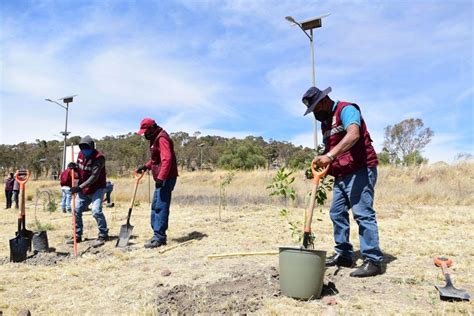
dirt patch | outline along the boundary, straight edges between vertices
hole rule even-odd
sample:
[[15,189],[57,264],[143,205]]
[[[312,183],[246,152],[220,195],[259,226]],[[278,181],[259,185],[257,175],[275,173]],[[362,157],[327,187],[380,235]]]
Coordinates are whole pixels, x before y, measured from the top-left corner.
[[[58,264],[62,262],[67,262],[75,259],[73,252],[61,252],[55,251],[55,248],[51,248],[49,252],[39,252],[29,255],[26,260],[22,263],[29,265],[36,266],[53,266]],[[111,252],[109,250],[101,248],[94,248],[90,247],[85,250],[79,253],[79,257],[86,255],[94,255],[100,258],[105,258],[111,256]],[[2,265],[10,263],[10,257],[2,257],[0,260],[0,265]]]
[[[71,260],[71,255],[66,252],[58,252],[52,251],[50,252],[39,252],[27,257],[27,258],[23,263],[30,265],[37,266],[51,266],[56,265],[61,262],[65,262]],[[0,259],[0,265],[10,263],[10,257],[4,257]]]
[[229,314],[254,312],[260,309],[263,305],[264,299],[280,296],[278,272],[274,266],[269,268],[252,273],[239,272],[233,273],[230,277],[221,279],[214,283],[207,283],[203,285],[193,287],[186,285],[177,285],[170,289],[161,291],[156,300],[158,314],[177,314],[181,315],[186,314],[206,313]]

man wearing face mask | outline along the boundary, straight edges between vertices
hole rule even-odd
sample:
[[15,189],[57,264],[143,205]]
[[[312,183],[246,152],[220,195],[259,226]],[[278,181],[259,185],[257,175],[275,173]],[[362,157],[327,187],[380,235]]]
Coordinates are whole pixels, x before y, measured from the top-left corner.
[[360,250],[364,263],[349,275],[353,277],[365,277],[374,276],[382,273],[381,265],[383,256],[379,246],[378,228],[375,211],[373,207],[374,195],[374,188],[376,183],[378,159],[372,144],[372,140],[358,105],[354,103],[331,100],[328,95],[331,91],[330,87],[322,91],[315,87],[311,87],[304,95],[302,101],[307,107],[306,115],[312,112],[317,120],[321,122],[321,126],[325,148],[323,155],[317,156],[315,160],[318,166],[323,167],[330,165],[329,174],[335,177],[333,192],[333,199],[330,209],[330,216],[333,223],[335,244],[335,254],[326,260],[326,266],[337,266],[352,267],[354,263],[352,258],[353,248],[349,240],[350,233],[349,216],[349,209],[352,209],[353,216],[359,227]]
[[152,238],[144,244],[145,248],[156,248],[166,244],[167,238],[166,232],[168,228],[168,222],[172,192],[176,183],[178,175],[177,163],[172,140],[166,131],[156,124],[154,120],[150,118],[144,118],[140,124],[140,129],[136,134],[143,135],[149,142],[151,159],[144,165],[136,169],[137,173],[141,173],[151,169],[155,184],[155,189],[151,209],[151,226],[154,233]]
[[[102,153],[96,150],[94,140],[89,136],[84,136],[79,143],[80,152],[77,161],[77,170],[79,177],[78,185],[71,187],[71,194],[77,194],[75,214],[76,212],[76,238],[77,242],[82,242],[83,226],[82,214],[91,204],[92,216],[96,219],[99,231],[98,238],[92,244],[93,247],[98,247],[103,245],[108,239],[108,232],[106,219],[102,211],[102,205],[106,184],[106,177],[105,158]],[[67,241],[68,244],[73,244],[73,238]]]

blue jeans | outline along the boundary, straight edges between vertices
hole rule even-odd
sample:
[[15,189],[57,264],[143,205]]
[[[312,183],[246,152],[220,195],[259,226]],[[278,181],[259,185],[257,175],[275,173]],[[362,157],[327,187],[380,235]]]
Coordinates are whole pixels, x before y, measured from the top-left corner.
[[377,167],[370,168],[364,167],[351,174],[341,177],[335,179],[333,190],[333,199],[330,211],[330,215],[334,228],[334,239],[336,244],[335,249],[337,253],[348,258],[352,258],[353,251],[353,247],[349,240],[350,233],[349,216],[348,208],[352,208],[353,216],[359,227],[360,251],[364,261],[371,261],[377,264],[382,263],[383,255],[379,247],[379,241],[378,230],[375,211],[373,207],[374,195],[374,189],[377,178]]
[[62,195],[61,204],[62,210],[66,210],[69,212],[71,212],[71,201],[72,195],[70,189],[71,188],[64,188],[63,186],[62,191]]
[[164,180],[162,187],[155,189],[152,202],[151,209],[151,226],[154,232],[152,240],[156,240],[162,242],[167,240],[166,231],[168,228],[168,223],[170,208],[172,192],[176,183],[176,178],[172,178]]
[[82,214],[88,207],[91,203],[92,216],[96,219],[99,231],[99,236],[103,237],[108,236],[108,232],[106,220],[104,215],[102,211],[102,204],[104,193],[104,189],[97,189],[93,194],[87,195],[79,192],[76,196],[76,236],[78,237],[82,236],[83,232],[83,225]]
[[12,204],[12,202],[13,190],[5,190],[6,202],[6,208],[11,208]]
[[110,204],[111,202],[111,194],[113,190],[113,184],[109,184],[111,185],[107,185],[104,192],[106,196],[106,200],[107,204]]

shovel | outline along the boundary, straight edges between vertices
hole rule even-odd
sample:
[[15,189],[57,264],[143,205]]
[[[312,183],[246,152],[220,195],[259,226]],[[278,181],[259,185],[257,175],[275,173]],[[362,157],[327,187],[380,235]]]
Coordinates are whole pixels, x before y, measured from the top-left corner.
[[[17,181],[20,185],[21,196],[20,203],[20,209],[18,215],[18,230],[16,233],[16,237],[9,241],[10,247],[10,261],[15,262],[21,262],[26,260],[28,250],[31,250],[31,243],[33,235],[33,232],[26,229],[25,218],[25,184],[28,180],[30,175],[29,171],[17,171],[15,175]],[[20,175],[24,177],[20,180]]]
[[314,245],[311,236],[311,226],[313,213],[315,205],[316,196],[319,185],[320,179],[326,175],[329,169],[330,164],[323,170],[318,173],[315,169],[315,165],[316,163],[314,159],[311,163],[311,171],[313,175],[313,186],[312,191],[310,197],[310,201],[309,208],[305,216],[304,232],[303,243],[303,248],[308,248],[309,245],[314,249]]
[[144,175],[144,171],[140,174],[139,175],[136,171],[134,174],[135,179],[134,190],[129,209],[128,210],[127,223],[121,226],[119,236],[116,245],[116,247],[122,248],[127,246],[132,233],[134,226],[130,225],[130,220],[133,206],[135,199],[138,186],[139,182]]
[[445,277],[446,283],[445,287],[435,286],[438,291],[439,291],[441,300],[454,301],[470,301],[470,296],[466,290],[460,289],[456,289],[453,285],[451,280],[449,268],[453,263],[451,259],[443,257],[439,257],[434,259],[435,266],[441,267],[443,273]]

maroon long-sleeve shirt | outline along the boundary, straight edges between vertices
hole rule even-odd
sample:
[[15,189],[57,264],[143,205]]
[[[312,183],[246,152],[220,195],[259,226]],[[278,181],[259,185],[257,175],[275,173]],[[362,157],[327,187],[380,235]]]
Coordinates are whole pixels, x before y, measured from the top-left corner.
[[176,178],[178,175],[177,163],[175,154],[174,149],[173,141],[165,130],[159,127],[155,133],[155,137],[150,141],[150,147],[151,159],[145,164],[148,169],[152,170],[153,177],[155,181],[159,180],[163,181],[169,178]]

